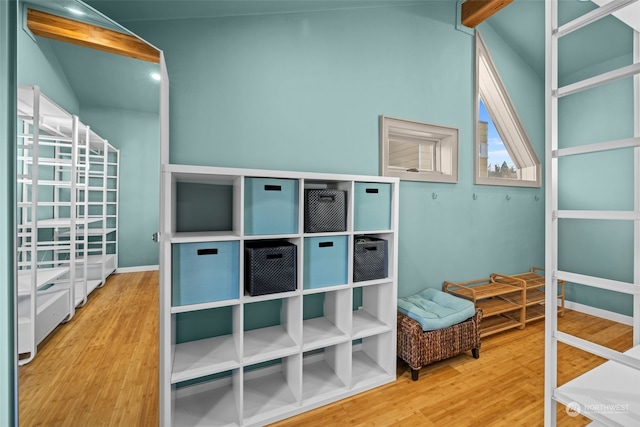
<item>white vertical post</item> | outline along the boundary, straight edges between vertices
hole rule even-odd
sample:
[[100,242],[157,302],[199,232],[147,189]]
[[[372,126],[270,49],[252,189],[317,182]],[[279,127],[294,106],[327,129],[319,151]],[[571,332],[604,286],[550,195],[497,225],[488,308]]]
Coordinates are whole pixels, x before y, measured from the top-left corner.
[[37,245],[38,237],[38,212],[37,208],[38,194],[39,148],[39,136],[40,92],[39,87],[33,86],[33,123],[32,144],[31,191],[31,231],[30,235],[31,255],[30,263],[31,275],[30,308],[30,318],[29,331],[31,340],[29,344],[30,352],[29,358],[20,360],[19,364],[22,365],[30,362],[36,356],[37,350],[36,335],[37,281],[37,269],[38,249]]
[[168,73],[163,53],[160,51],[160,64],[159,62],[161,76],[160,89],[160,161],[161,165],[166,165],[170,163],[169,154],[169,82]]
[[[88,229],[89,225],[89,206],[88,202],[89,198],[90,172],[90,127],[85,125],[84,148],[84,155],[81,155],[81,151],[80,140],[78,140],[77,155],[78,167],[78,171],[74,171],[73,176],[78,178],[74,181],[81,187],[76,190],[78,195],[83,193],[83,198],[78,202],[81,204],[80,211],[75,212],[77,217],[78,212],[82,212],[81,218],[85,218],[82,230],[83,234],[82,259],[82,274],[84,283],[85,295],[85,303],[87,299],[88,289],[88,269],[89,237]],[[80,176],[84,173],[84,179]],[[83,164],[81,159],[85,159]]]
[[115,218],[114,225],[116,230],[115,233],[115,245],[114,254],[115,258],[114,265],[114,270],[116,270],[119,264],[118,259],[119,226],[119,181],[120,183],[119,174],[119,150],[114,148],[115,156],[115,209],[114,214]]
[[545,227],[545,323],[545,379],[544,402],[544,427],[551,427],[556,425],[556,405],[553,397],[557,382],[557,342],[555,338],[557,327],[557,220],[553,217],[558,208],[557,191],[557,160],[553,158],[553,150],[558,149],[557,116],[558,101],[553,92],[557,89],[557,56],[558,38],[552,34],[558,26],[557,13],[558,4],[556,0],[545,2],[545,118],[546,122],[545,131]]
[[173,408],[175,400],[172,395],[171,374],[173,359],[174,338],[173,323],[171,312],[171,249],[170,230],[171,212],[163,210],[170,204],[164,200],[172,201],[172,177],[170,172],[162,172],[161,177],[161,189],[160,200],[161,204],[160,217],[160,238],[159,277],[161,286],[159,296],[159,317],[160,321],[159,330],[159,413],[160,426],[167,427],[173,425],[172,415],[174,412]]
[[108,200],[109,164],[109,144],[107,140],[103,140],[102,149],[102,175],[101,179],[102,185],[102,206],[101,204],[102,219],[101,252],[101,273],[100,278],[102,282],[104,286],[108,274],[106,262],[107,256],[107,240],[108,236],[107,232],[108,226]]
[[[635,220],[634,225],[634,284],[640,287],[640,221]],[[634,149],[634,208],[636,212],[640,211],[640,146]],[[640,137],[640,75],[636,74],[633,78],[634,86],[634,137]],[[633,295],[633,346],[640,345],[640,295]],[[633,62],[636,63],[640,62],[640,32],[634,30],[633,35]]]
[[[164,166],[169,164],[169,80],[164,55],[160,51],[160,71],[161,75],[160,90],[160,189],[159,231],[159,262],[160,266],[159,275],[160,290],[159,305],[160,324],[159,331],[159,416],[160,426],[167,427],[173,425],[172,417],[175,401],[172,395],[171,375],[173,340],[174,334],[172,330],[171,311],[171,242],[170,238],[172,215],[167,207],[172,205],[172,175],[163,171]],[[234,376],[234,390],[242,390],[241,386],[235,386],[242,381],[241,369]]]
[[[76,181],[78,164],[78,152],[77,150],[79,138],[79,122],[78,117],[74,115],[72,118],[72,147],[70,180],[70,200],[69,219],[70,235],[69,239],[70,263],[70,271],[69,276],[70,282],[71,310],[72,316],[75,312],[75,308],[76,274],[76,262],[77,240],[76,219],[77,213],[76,200],[77,192]],[[86,294],[84,300],[86,302]]]

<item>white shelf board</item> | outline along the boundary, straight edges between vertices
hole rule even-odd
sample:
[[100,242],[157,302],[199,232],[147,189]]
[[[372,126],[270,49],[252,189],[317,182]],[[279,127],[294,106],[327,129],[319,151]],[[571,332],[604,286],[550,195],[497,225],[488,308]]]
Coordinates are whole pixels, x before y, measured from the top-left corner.
[[176,181],[186,183],[197,183],[217,185],[233,185],[235,180],[242,176],[235,171],[228,174],[209,174],[209,167],[203,167],[187,165],[167,165],[164,167],[164,171],[171,172]]
[[171,307],[171,314],[174,314],[187,312],[203,310],[212,308],[216,308],[237,305],[241,302],[237,299],[233,299],[231,300],[226,300],[210,302],[194,304],[178,306]]
[[[71,166],[71,159],[38,157],[38,166]],[[24,161],[28,164],[33,164],[35,160],[31,157],[23,156],[18,156],[18,160]]]
[[347,391],[346,386],[338,377],[324,359],[303,365],[303,404],[310,404]]
[[[38,180],[37,185],[40,186],[49,186],[65,188],[70,188],[71,186],[71,182],[69,181],[64,181],[46,180],[42,179],[44,180]],[[33,180],[31,179],[21,179],[20,182],[25,184],[34,185]]]
[[[244,169],[208,166],[202,166],[178,164],[165,164],[162,168],[162,172],[169,172],[173,174],[178,181],[183,181],[210,183],[220,179],[234,179],[242,176],[253,177],[294,179],[303,179],[307,181],[333,182],[346,181],[366,182],[389,183],[398,183],[398,179],[394,177],[384,177],[376,175],[368,176],[363,175],[331,174],[308,172],[284,171],[256,169]],[[194,180],[197,176],[201,180]]]
[[[71,219],[58,218],[56,219],[49,219],[37,220],[38,228],[69,228],[71,224]],[[80,218],[76,218],[75,221],[76,226],[80,226],[88,224],[95,222],[100,221],[100,219],[90,218],[84,219]]]
[[352,387],[357,388],[363,386],[369,382],[375,382],[380,377],[388,377],[389,375],[372,359],[362,350],[353,351],[352,362]]
[[282,299],[299,295],[299,290],[293,290],[295,291],[280,292],[262,295],[255,296],[251,296],[248,294],[243,295],[241,298],[244,303],[260,302],[265,301],[278,299]]
[[294,233],[288,234],[262,234],[254,235],[246,234],[244,237],[245,240],[262,240],[266,239],[275,240],[282,240],[298,238],[300,237],[300,234]]
[[243,363],[250,364],[288,356],[298,352],[299,348],[291,337],[282,325],[278,325],[270,327],[257,329],[244,332],[244,352]]
[[[118,230],[115,228],[107,228],[103,230],[102,228],[88,228],[87,231],[87,235],[90,236],[100,236],[112,233]],[[81,231],[77,233],[77,237],[79,238],[83,238],[84,236],[84,231]],[[65,235],[66,236],[70,234],[70,232],[66,231],[62,233],[59,234],[61,235]],[[92,221],[95,222],[99,222],[97,221]]]
[[183,389],[178,390],[175,402],[174,422],[173,427],[188,427],[201,426],[206,427],[239,426],[238,413],[233,391],[232,385],[226,385],[191,394],[185,393]]
[[[48,291],[37,293],[36,306],[36,313],[40,314],[48,307],[56,302],[59,298],[68,298],[67,289],[60,289],[57,291]],[[27,324],[31,322],[31,313],[30,300],[31,296],[22,296],[18,298],[18,324]]]
[[391,283],[393,281],[392,279],[387,277],[388,278],[386,278],[364,281],[353,282],[352,285],[355,288],[363,288],[369,286],[373,286],[387,283]]
[[240,364],[234,341],[232,335],[226,335],[177,344],[176,343],[171,381],[172,384],[237,368],[239,368]]
[[384,234],[388,235],[393,233],[393,231],[388,229],[382,229],[380,230],[356,230],[352,233],[357,236],[364,235],[379,235]]
[[271,374],[256,376],[250,379],[245,378],[244,389],[244,424],[256,424],[260,425],[261,420],[268,419],[276,414],[285,413],[298,408],[296,399],[286,381],[282,372],[280,371]]
[[[581,414],[593,420],[609,425],[633,426],[638,424],[640,416],[640,371],[613,361],[608,361],[556,389],[554,398],[565,405],[574,402],[580,404]],[[627,351],[623,354],[640,359],[640,344]]]
[[[69,267],[57,267],[55,268],[38,268],[36,271],[36,289],[39,289],[48,284],[54,281],[69,271]],[[33,270],[19,270],[17,275],[18,289],[18,295],[29,295],[32,291],[31,283]]]
[[305,232],[303,233],[303,237],[328,237],[343,236],[347,237],[354,234],[352,231],[340,231],[338,232]]
[[[115,254],[107,254],[103,257],[102,255],[87,255],[87,264],[105,264],[109,265],[109,263],[113,263],[115,259]],[[75,261],[77,265],[81,265],[85,262],[83,258],[77,258]]]
[[346,284],[342,285],[335,285],[318,288],[308,289],[304,289],[303,292],[304,295],[309,295],[314,294],[323,293],[345,289],[350,289],[352,285]]
[[341,343],[349,340],[349,336],[344,332],[338,328],[330,321],[325,317],[321,317],[317,318],[309,319],[303,321],[303,350],[306,351]]
[[228,241],[239,240],[241,236],[231,231],[211,231],[207,232],[175,232],[171,237],[171,243],[195,243],[200,242],[223,241]]
[[352,330],[352,339],[356,339],[379,334],[390,331],[391,327],[369,313],[363,309],[353,311]]

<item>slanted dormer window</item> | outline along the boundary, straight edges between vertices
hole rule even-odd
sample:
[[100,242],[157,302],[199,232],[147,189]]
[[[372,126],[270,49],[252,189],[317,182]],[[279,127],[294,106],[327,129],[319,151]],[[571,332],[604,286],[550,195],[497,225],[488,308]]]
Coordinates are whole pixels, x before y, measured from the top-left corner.
[[513,105],[488,50],[479,33],[476,30],[476,89],[475,184],[533,187],[541,187],[541,166],[538,158]]

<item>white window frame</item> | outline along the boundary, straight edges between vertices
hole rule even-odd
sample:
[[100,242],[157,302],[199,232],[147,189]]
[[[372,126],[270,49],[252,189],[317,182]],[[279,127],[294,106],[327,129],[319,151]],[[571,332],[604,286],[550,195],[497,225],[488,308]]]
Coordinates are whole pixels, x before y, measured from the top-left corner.
[[[541,187],[541,163],[528,137],[488,50],[478,31],[476,31],[475,42],[475,124],[474,183],[481,185],[513,186],[528,187]],[[479,112],[479,103],[481,98],[518,172],[518,179],[487,177],[480,176],[480,152],[486,149],[480,139]]]
[[[451,183],[457,183],[458,179],[458,129],[421,122],[384,116],[380,116],[380,174],[384,176],[397,177],[403,180]],[[432,158],[433,171],[421,170],[407,170],[389,165],[389,144],[392,139],[399,139],[405,142],[414,142],[418,144],[425,142],[431,142],[435,144]]]

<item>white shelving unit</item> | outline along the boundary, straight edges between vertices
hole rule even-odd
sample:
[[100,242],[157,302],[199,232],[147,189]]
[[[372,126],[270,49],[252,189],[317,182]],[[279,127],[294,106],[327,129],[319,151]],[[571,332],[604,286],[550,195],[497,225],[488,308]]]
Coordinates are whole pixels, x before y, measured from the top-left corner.
[[[18,163],[18,196],[17,261],[18,273],[16,283],[18,298],[18,345],[20,355],[30,355],[19,360],[21,365],[32,361],[37,352],[37,345],[62,322],[70,320],[74,316],[75,308],[86,303],[88,294],[100,283],[88,279],[89,252],[87,244],[96,227],[108,222],[105,218],[92,215],[88,195],[90,191],[90,153],[96,150],[97,135],[76,116],[69,114],[41,93],[37,86],[23,86],[18,88],[18,117],[21,123],[21,130],[17,141]],[[117,177],[115,187],[117,203]],[[106,145],[101,141],[100,150]]]
[[[86,190],[87,215],[92,222],[87,231],[88,232],[86,250],[87,255],[86,264],[87,292],[105,284],[106,278],[117,269],[118,215],[119,185],[119,150],[114,147],[91,130],[86,134],[89,142],[89,151],[88,186]],[[85,192],[81,196],[85,201]]]
[[[288,172],[179,165],[164,165],[162,175],[163,214],[161,223],[160,370],[160,396],[161,426],[238,426],[265,425],[395,380],[395,337],[396,333],[398,178]],[[245,291],[245,246],[256,241],[281,239],[296,245],[296,290],[255,296]],[[211,282],[211,298],[190,299],[185,305],[176,299],[176,290],[192,285],[197,293],[202,289],[175,276],[185,261],[176,251],[184,245],[201,245],[203,251],[220,254],[230,246],[238,262],[224,262],[216,267],[234,278],[229,296],[215,296],[215,284]],[[260,215],[257,205],[248,201],[249,181],[256,178],[294,182],[291,206],[293,228],[283,233],[255,233],[247,221]],[[346,230],[337,232],[309,233],[303,232],[305,188],[324,187],[346,191]],[[345,244],[344,279],[327,286],[307,286],[305,271],[314,261],[304,257],[310,243],[306,238],[335,239]],[[353,261],[355,236],[363,235],[386,239],[388,247],[387,277],[367,281],[353,282]],[[389,218],[385,226],[364,230],[359,229],[357,211],[365,208],[356,195],[358,184],[387,185],[389,197],[385,207]],[[216,218],[209,223],[201,223],[201,218]],[[194,188],[204,193],[193,196]],[[190,228],[192,224],[199,224],[197,229]]]
[[[626,0],[606,2],[598,1],[604,5],[563,25],[558,25],[558,0],[546,2],[546,46],[547,54],[546,77],[547,134],[546,159],[546,271],[552,273],[546,275],[545,374],[545,426],[556,426],[556,401],[582,410],[582,414],[593,420],[591,425],[626,426],[638,425],[640,417],[640,320],[640,37],[638,32],[640,4]],[[634,148],[634,211],[560,210],[558,202],[558,160],[565,157],[599,153],[622,148]],[[629,283],[558,270],[558,222],[562,219],[583,219],[609,221],[634,221],[634,281]],[[558,132],[558,119],[559,99],[625,78],[634,77],[634,137],[623,140],[608,141],[567,148],[560,148]],[[560,280],[633,295],[633,347],[624,353],[619,352],[558,330],[557,306],[558,302],[558,284]],[[562,87],[558,87],[558,42],[560,38],[612,14],[634,27],[634,64]],[[560,386],[557,383],[557,342],[563,343],[609,360],[594,369]]]

